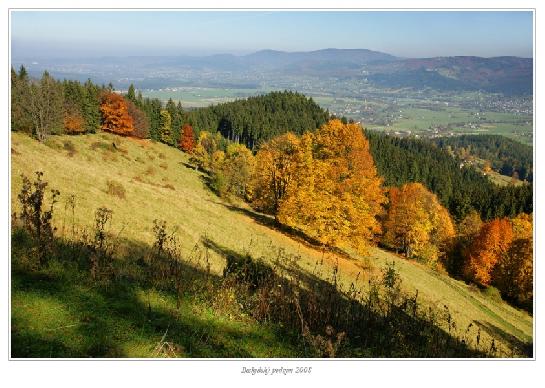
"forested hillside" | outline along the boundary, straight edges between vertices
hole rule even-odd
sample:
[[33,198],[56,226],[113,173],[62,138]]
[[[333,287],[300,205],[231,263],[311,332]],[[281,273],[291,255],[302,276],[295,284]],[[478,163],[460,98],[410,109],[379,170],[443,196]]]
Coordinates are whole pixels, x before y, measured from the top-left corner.
[[199,109],[189,112],[188,119],[192,126],[198,131],[204,130],[213,132],[218,131],[228,140],[241,143],[252,149],[261,142],[288,131],[298,134],[318,128],[328,120],[329,114],[325,111],[310,98],[295,92],[283,91],[285,92],[272,92],[268,94]]
[[533,158],[532,147],[518,142],[503,136],[495,135],[464,135],[452,137],[442,137],[433,139],[434,142],[442,148],[449,150],[462,161],[471,161],[472,158],[478,158],[490,163],[491,168],[503,175],[509,176],[513,176],[521,180],[525,180],[531,182],[533,179]]
[[532,185],[500,187],[492,183],[481,173],[469,166],[462,166],[445,150],[440,148],[428,140],[395,137],[367,130],[366,134],[369,140],[372,154],[379,172],[385,179],[385,184],[391,186],[398,186],[408,182],[421,182],[439,197],[441,201],[456,219],[461,219],[472,209],[477,210],[483,219],[490,219],[498,217],[513,216],[521,212],[531,213],[533,204]]
[[[276,136],[290,132],[300,136],[307,131],[313,132],[329,120],[329,113],[325,111],[310,98],[295,92],[276,92],[191,111],[184,111],[180,103],[169,100],[165,105],[157,99],[144,98],[131,84],[126,95],[114,92],[110,86],[100,86],[88,81],[83,84],[76,81],[57,81],[45,72],[40,80],[31,79],[22,66],[18,73],[12,69],[12,107],[11,128],[15,131],[27,132],[42,140],[51,134],[72,134],[93,133],[101,129],[109,132],[152,139],[191,153],[195,144],[200,145],[194,152],[196,158],[201,158],[201,168],[205,165],[203,157],[216,151],[226,152],[229,143],[241,143],[255,153],[262,143]],[[531,148],[499,136],[463,136],[454,138],[435,140],[439,147],[428,140],[402,139],[371,132],[366,132],[378,171],[387,186],[397,186],[410,182],[420,182],[437,195],[441,202],[458,221],[472,209],[477,210],[484,220],[500,217],[512,217],[521,212],[532,213],[532,185],[498,187],[467,163],[462,167],[456,155],[462,158],[472,154],[490,161],[492,167],[504,173],[517,173],[520,179],[532,180]]]

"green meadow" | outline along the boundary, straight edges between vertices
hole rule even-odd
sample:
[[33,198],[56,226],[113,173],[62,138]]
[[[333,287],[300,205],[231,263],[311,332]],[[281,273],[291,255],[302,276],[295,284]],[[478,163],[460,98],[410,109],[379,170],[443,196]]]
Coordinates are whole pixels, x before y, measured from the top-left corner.
[[[11,212],[20,212],[18,196],[22,186],[21,173],[33,180],[35,171],[42,171],[49,188],[58,189],[61,194],[55,206],[53,221],[64,257],[52,261],[47,267],[34,269],[24,262],[32,250],[24,232],[12,235],[11,310],[12,357],[305,357],[311,354],[282,323],[258,319],[248,314],[237,298],[236,288],[212,291],[205,285],[188,287],[179,300],[161,287],[149,287],[125,279],[139,276],[130,258],[140,255],[156,242],[152,223],[157,219],[166,221],[167,230],[176,235],[181,257],[190,258],[196,250],[206,253],[207,270],[198,267],[203,279],[220,282],[229,256],[258,258],[266,265],[277,265],[282,258],[291,257],[291,262],[282,276],[290,277],[290,271],[297,271],[301,278],[312,278],[326,286],[334,282],[337,289],[367,292],[372,280],[380,276],[385,266],[392,263],[399,274],[402,291],[409,295],[417,294],[423,310],[448,311],[457,326],[446,328],[444,319],[440,330],[470,333],[472,338],[488,349],[493,344],[503,356],[528,356],[533,344],[533,318],[526,312],[513,308],[492,292],[483,291],[387,251],[373,247],[365,257],[349,251],[327,252],[298,237],[276,227],[268,216],[255,212],[243,203],[222,200],[209,189],[206,175],[191,166],[187,155],[174,148],[150,141],[125,138],[103,133],[78,136],[52,136],[42,144],[23,134],[11,132]],[[127,263],[118,262],[120,280],[112,283],[89,281],[89,276],[75,264],[82,250],[79,242],[86,231],[92,235],[96,209],[103,207],[113,210],[105,229],[115,242],[113,248]],[[372,356],[376,353],[353,350],[352,355]],[[189,272],[195,270],[193,263],[186,263]]]

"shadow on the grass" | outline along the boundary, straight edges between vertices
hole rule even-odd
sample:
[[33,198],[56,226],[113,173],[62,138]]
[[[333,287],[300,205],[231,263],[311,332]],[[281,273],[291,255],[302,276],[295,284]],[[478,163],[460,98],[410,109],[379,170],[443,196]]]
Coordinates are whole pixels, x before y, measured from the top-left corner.
[[282,255],[276,260],[273,268],[262,260],[253,258],[248,254],[242,254],[222,246],[210,239],[205,239],[203,244],[226,258],[227,264],[225,272],[248,286],[249,290],[255,290],[254,299],[240,301],[244,304],[253,305],[253,314],[262,320],[275,322],[285,327],[296,328],[307,342],[324,341],[324,348],[314,349],[307,356],[328,356],[328,346],[335,342],[335,333],[345,333],[347,340],[336,352],[335,356],[357,357],[488,357],[493,355],[487,352],[470,348],[465,338],[451,335],[440,327],[440,314],[428,314],[412,296],[398,294],[398,299],[389,305],[366,295],[354,298],[339,290],[337,286],[301,269],[293,263],[293,259]]
[[333,253],[346,259],[352,261],[356,260],[349,254],[340,248],[331,246],[325,246],[318,240],[297,229],[280,223],[271,216],[246,208],[221,202],[216,202],[230,210],[248,217],[255,221],[257,223],[270,229],[272,229],[313,249],[320,250],[323,252]]
[[513,350],[519,353],[524,355],[529,358],[533,358],[533,342],[527,343],[520,340],[516,337],[508,333],[499,327],[488,322],[475,321],[476,325],[492,337],[502,339],[504,342],[509,344]]
[[[12,304],[12,357],[125,357],[130,356],[151,357],[258,357],[271,354],[270,349],[275,349],[275,357],[487,357],[494,355],[484,349],[476,350],[470,347],[466,339],[445,331],[441,314],[428,312],[411,296],[397,293],[388,300],[393,291],[380,283],[374,284],[376,295],[371,291],[358,296],[338,287],[335,280],[329,282],[303,270],[296,263],[297,257],[278,252],[269,262],[229,249],[208,238],[201,239],[202,248],[212,250],[227,260],[223,276],[212,275],[206,268],[201,256],[182,260],[163,251],[159,258],[156,246],[150,247],[127,240],[122,242],[126,253],[123,257],[109,257],[109,264],[97,272],[92,270],[93,255],[97,253],[86,243],[55,240],[54,255],[47,265],[31,269],[25,259],[30,254],[32,241],[19,234],[12,239],[12,294],[17,297],[17,303]],[[47,304],[50,300],[67,311],[71,321],[53,327],[44,327],[39,314],[51,315]],[[223,296],[226,290],[232,290],[232,297],[219,307],[214,302]],[[40,300],[39,308],[27,306],[26,300]],[[224,308],[232,308],[233,316]]]
[[[19,301],[40,300],[40,308],[47,308],[48,301],[54,301],[52,308],[59,305],[70,312],[71,321],[52,327],[44,327],[44,322],[39,322],[41,313],[50,314],[46,311],[34,310],[36,322],[28,319],[29,312],[24,310],[30,307],[25,303],[12,304],[11,339],[11,356],[15,358],[26,357],[51,357],[74,358],[97,357],[135,357],[135,350],[127,352],[128,347],[136,348],[136,357],[231,357],[248,358],[260,356],[254,349],[278,346],[284,339],[275,337],[276,333],[238,326],[229,323],[228,317],[212,317],[206,314],[208,303],[194,303],[194,298],[207,296],[192,294],[189,289],[182,298],[180,309],[176,308],[176,294],[170,290],[168,280],[151,285],[146,276],[149,269],[140,256],[123,258],[117,274],[100,281],[92,281],[89,277],[85,257],[86,247],[70,243],[70,250],[65,246],[64,255],[56,259],[67,271],[63,273],[58,266],[31,270],[23,268],[15,262],[12,268],[12,293],[16,295]],[[217,284],[221,279],[189,265],[184,265],[184,271],[192,282],[207,281]],[[77,259],[79,265],[75,268],[69,265],[69,258]],[[131,252],[138,252],[142,248],[136,244]],[[289,357],[297,355],[291,350],[283,356]],[[14,250],[16,254],[21,251],[15,245]],[[295,348],[288,344],[287,349]],[[203,310],[195,312],[195,308]]]

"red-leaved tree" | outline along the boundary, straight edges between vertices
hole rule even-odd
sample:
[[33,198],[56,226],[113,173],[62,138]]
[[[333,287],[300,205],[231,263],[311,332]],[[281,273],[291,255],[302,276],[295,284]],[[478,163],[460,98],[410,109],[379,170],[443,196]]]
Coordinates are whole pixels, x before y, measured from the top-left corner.
[[509,219],[495,219],[485,223],[469,248],[469,253],[464,271],[467,279],[484,286],[490,285],[492,278],[492,271],[497,263],[507,252],[513,239],[513,229]]
[[150,137],[149,131],[150,125],[149,119],[143,111],[136,106],[131,100],[127,101],[128,112],[133,121],[134,130],[131,135],[142,139],[146,139]]
[[193,128],[188,124],[184,124],[182,128],[182,134],[179,141],[179,148],[185,152],[189,153],[194,149],[195,145],[194,135]]
[[126,101],[121,95],[111,92],[107,92],[102,95],[100,109],[102,116],[102,124],[101,128],[106,131],[122,135],[129,135],[134,131],[133,120],[128,111],[128,107]]

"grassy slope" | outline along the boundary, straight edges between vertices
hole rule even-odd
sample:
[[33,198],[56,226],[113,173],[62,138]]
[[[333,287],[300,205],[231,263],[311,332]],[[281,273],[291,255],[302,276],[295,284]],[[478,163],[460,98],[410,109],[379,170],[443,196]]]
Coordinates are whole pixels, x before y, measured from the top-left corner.
[[[374,276],[387,261],[395,261],[406,290],[412,292],[418,289],[421,300],[440,308],[447,304],[459,328],[463,329],[472,323],[482,328],[483,340],[492,334],[497,342],[526,343],[532,341],[532,320],[530,316],[444,275],[438,274],[422,266],[376,248],[371,249],[367,258],[353,254],[349,257],[338,257],[331,254],[323,255],[320,251],[269,227],[267,218],[252,212],[242,204],[232,205],[221,200],[208,189],[203,175],[185,166],[188,157],[177,150],[160,144],[121,138],[107,134],[90,135],[75,137],[53,137],[44,145],[24,135],[12,133],[12,212],[18,208],[16,198],[21,186],[21,173],[31,176],[35,170],[42,170],[51,187],[61,190],[61,199],[56,209],[56,222],[60,233],[70,234],[71,211],[66,208],[66,199],[71,194],[76,195],[75,224],[90,228],[96,208],[105,206],[113,210],[112,231],[127,240],[149,244],[153,241],[152,224],[155,218],[165,219],[170,227],[176,227],[184,249],[188,254],[200,238],[205,236],[219,247],[241,253],[247,251],[255,257],[270,259],[278,248],[301,256],[300,266],[309,271],[318,268],[315,272],[325,278],[329,278],[338,259],[340,279],[345,289],[357,279],[357,286],[365,287],[368,276]],[[25,295],[25,287],[18,288],[19,277],[15,276],[12,300],[12,313],[21,325],[28,326],[36,314],[55,321],[46,327],[36,328],[38,337],[51,336],[51,327],[60,327],[70,323],[69,317],[60,313],[71,304],[69,296],[64,299],[54,295],[50,302],[58,305],[59,314],[52,312],[42,294]],[[257,338],[242,354],[267,357],[276,354],[294,354],[292,349],[287,349],[280,345],[256,345],[272,335],[265,326],[248,338]],[[119,354],[137,356],[149,355],[150,338],[133,337],[127,338],[130,350]],[[107,193],[107,181],[115,181],[123,186],[126,192],[124,200]],[[220,250],[212,253],[212,271],[220,275],[225,263]],[[229,321],[228,317],[201,318],[202,312],[197,305],[192,318],[213,322]],[[227,332],[249,333],[257,328],[243,322],[228,324],[242,326]],[[206,355],[205,350],[201,353],[193,351],[186,355]],[[65,146],[65,142],[72,143],[74,150],[70,156],[70,146]],[[124,333],[136,326],[128,323]],[[222,345],[229,355],[229,345]],[[160,294],[154,303],[161,300]],[[111,146],[115,142],[117,151]],[[129,296],[138,299],[138,295]]]

